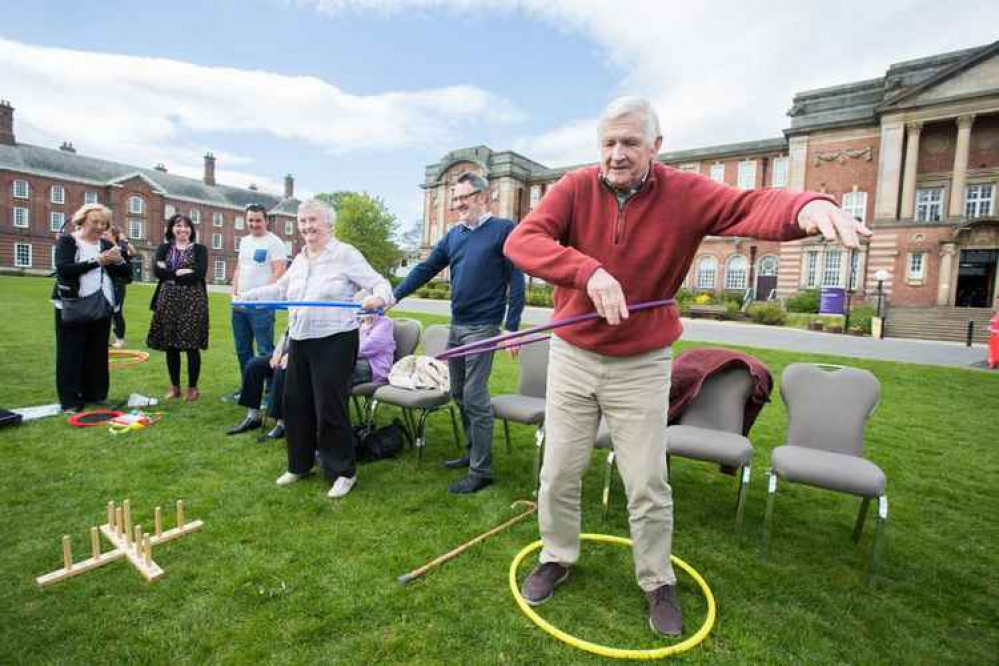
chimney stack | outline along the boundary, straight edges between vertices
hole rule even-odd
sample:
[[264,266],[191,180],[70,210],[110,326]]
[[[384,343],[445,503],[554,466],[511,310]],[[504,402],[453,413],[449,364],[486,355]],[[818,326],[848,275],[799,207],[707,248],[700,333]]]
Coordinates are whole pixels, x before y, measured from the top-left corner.
[[7,100],[0,100],[0,144],[15,145],[15,141],[13,117],[14,109]]
[[59,149],[61,151],[75,154],[77,152],[75,148],[71,142],[66,142],[64,141]]
[[163,163],[157,163],[154,168],[155,170],[163,173],[167,173],[167,169]]
[[211,152],[207,152],[204,157],[204,176],[203,180],[206,185],[213,186],[216,184],[215,175],[215,157]]
[[286,174],[284,181],[284,196],[286,199],[290,199],[294,197],[294,177],[290,174]]

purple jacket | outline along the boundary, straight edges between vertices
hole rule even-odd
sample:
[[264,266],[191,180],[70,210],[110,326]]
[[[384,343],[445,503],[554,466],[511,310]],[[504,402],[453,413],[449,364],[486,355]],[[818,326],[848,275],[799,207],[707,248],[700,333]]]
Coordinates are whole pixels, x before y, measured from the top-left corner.
[[359,356],[365,358],[369,363],[371,370],[373,382],[384,382],[387,378],[393,363],[396,346],[393,333],[394,329],[394,322],[388,316],[381,316],[375,318],[370,328],[363,325],[360,328]]

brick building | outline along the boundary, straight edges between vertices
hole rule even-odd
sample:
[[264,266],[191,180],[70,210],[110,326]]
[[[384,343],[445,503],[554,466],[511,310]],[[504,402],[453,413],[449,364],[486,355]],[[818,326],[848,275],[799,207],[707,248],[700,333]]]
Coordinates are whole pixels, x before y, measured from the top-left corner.
[[[995,194],[999,179],[999,43],[893,64],[882,77],[795,94],[790,111],[791,125],[781,137],[659,154],[662,163],[743,188],[778,187],[823,191],[876,231],[873,242],[852,254],[815,238],[781,244],[736,238],[705,238],[684,284],[693,290],[743,292],[752,286],[757,298],[786,297],[802,289],[826,286],[853,287],[858,299],[873,296],[879,285],[874,275],[883,270],[890,276],[882,286],[898,322],[906,308],[925,314],[927,310],[980,309],[983,315],[995,307],[999,288],[999,230]],[[423,245],[428,250],[455,221],[450,205],[456,174],[471,169],[490,179],[495,214],[521,220],[561,175],[577,166],[549,168],[517,153],[480,146],[450,152],[425,170]]]
[[196,226],[198,241],[209,249],[209,282],[222,283],[230,281],[236,265],[238,242],[245,232],[245,205],[258,202],[268,208],[269,227],[293,253],[298,243],[295,221],[299,202],[294,196],[294,179],[286,175],[284,196],[269,195],[254,188],[236,188],[215,182],[216,158],[210,153],[205,154],[203,180],[170,174],[162,164],[150,169],[79,155],[71,143],[64,143],[58,150],[16,142],[13,107],[7,102],[0,101],[0,271],[42,275],[52,272],[56,237],[75,210],[85,203],[98,202],[111,208],[113,221],[123,229],[140,255],[132,264],[137,278],[151,281],[155,248],[162,242],[166,220],[177,212],[189,215]]

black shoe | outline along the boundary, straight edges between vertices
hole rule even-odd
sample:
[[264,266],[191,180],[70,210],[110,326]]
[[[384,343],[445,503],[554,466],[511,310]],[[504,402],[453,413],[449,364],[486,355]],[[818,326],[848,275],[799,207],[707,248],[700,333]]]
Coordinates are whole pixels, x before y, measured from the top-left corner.
[[570,568],[554,562],[547,562],[539,565],[526,578],[522,587],[521,593],[527,603],[532,606],[537,606],[551,599],[557,586],[566,580],[569,575]]
[[464,456],[459,458],[445,461],[442,466],[449,469],[455,469],[468,468],[470,464],[470,460],[468,456]]
[[262,426],[262,422],[260,418],[255,418],[247,416],[240,424],[235,427],[228,430],[227,435],[234,435],[239,434],[260,428]]
[[277,425],[267,433],[265,437],[271,439],[281,439],[285,437],[285,430],[284,425]]
[[469,494],[477,492],[485,488],[493,483],[492,478],[482,477],[476,477],[468,476],[449,485],[447,490],[454,494]]

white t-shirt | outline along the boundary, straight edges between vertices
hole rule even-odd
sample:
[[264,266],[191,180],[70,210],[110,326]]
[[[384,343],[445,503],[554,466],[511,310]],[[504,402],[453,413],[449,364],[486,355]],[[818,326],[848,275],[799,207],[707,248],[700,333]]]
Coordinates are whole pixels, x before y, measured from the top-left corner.
[[259,238],[251,234],[243,237],[240,243],[238,258],[238,283],[240,292],[266,285],[270,282],[272,274],[272,262],[285,260],[287,256],[283,242],[273,233],[268,232]]

